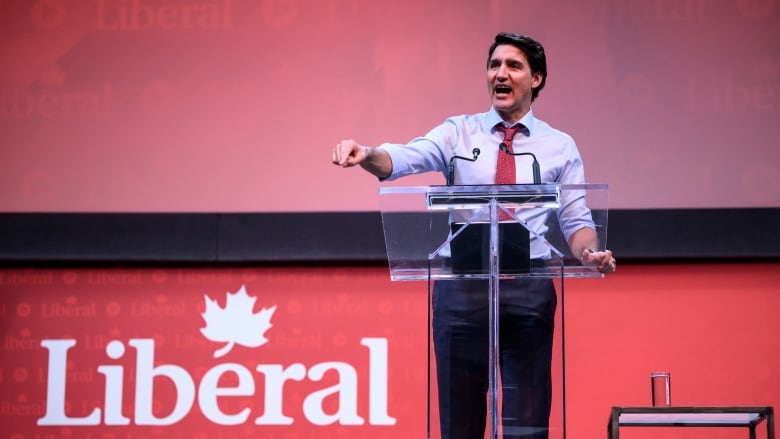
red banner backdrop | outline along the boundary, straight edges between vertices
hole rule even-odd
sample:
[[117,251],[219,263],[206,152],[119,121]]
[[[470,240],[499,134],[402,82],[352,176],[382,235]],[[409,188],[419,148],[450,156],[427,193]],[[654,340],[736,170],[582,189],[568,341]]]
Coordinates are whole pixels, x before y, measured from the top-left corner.
[[[121,268],[2,269],[0,278],[0,439],[90,438],[107,439],[173,438],[424,438],[426,415],[426,284],[417,282],[390,282],[385,267],[276,267],[272,268]],[[725,265],[624,266],[618,274],[603,280],[574,280],[566,282],[567,406],[569,437],[602,437],[610,405],[650,405],[649,373],[656,368],[671,371],[673,405],[779,405],[780,384],[773,376],[780,367],[780,324],[775,314],[780,305],[778,264]],[[709,431],[701,437],[727,437]]]
[[[424,395],[426,371],[426,312],[424,286],[417,284],[390,284],[381,269],[184,269],[132,269],[15,270],[2,272],[2,399],[0,405],[3,438],[64,437],[129,438],[154,437],[229,438],[236,437],[274,438],[355,437],[396,437],[424,431],[425,399],[413,395]],[[392,357],[392,379],[387,369]]]

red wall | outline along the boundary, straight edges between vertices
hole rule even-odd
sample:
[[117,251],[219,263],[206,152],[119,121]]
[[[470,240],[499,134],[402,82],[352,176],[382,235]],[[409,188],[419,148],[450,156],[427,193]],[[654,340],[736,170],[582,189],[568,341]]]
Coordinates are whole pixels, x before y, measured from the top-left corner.
[[[576,138],[586,166],[588,182],[611,184],[610,207],[630,209],[780,206],[780,149],[776,148],[775,124],[780,114],[780,6],[776,0],[486,0],[395,0],[391,2],[357,0],[1,0],[0,13],[0,211],[119,211],[142,212],[347,211],[378,210],[375,180],[359,170],[345,171],[330,164],[330,151],[339,140],[352,137],[363,144],[404,143],[425,133],[451,115],[488,111],[485,68],[488,47],[498,31],[528,33],[544,43],[548,57],[549,79],[534,106],[535,115]],[[301,203],[300,195],[316,177],[318,194]],[[443,184],[441,175],[420,179],[427,184]],[[309,134],[299,135],[303,123]]]
[[[0,277],[0,439],[20,439],[58,437],[133,438],[159,437],[214,438],[272,437],[293,438],[327,437],[372,438],[423,437],[425,429],[426,323],[425,283],[389,281],[386,267],[279,267],[275,268],[2,269]],[[603,438],[611,405],[650,405],[649,373],[664,369],[672,373],[672,401],[674,405],[780,405],[780,383],[774,375],[780,369],[779,264],[625,265],[614,275],[602,280],[568,280],[565,293],[568,438]],[[65,372],[65,415],[81,419],[101,408],[98,426],[38,426],[36,422],[64,409],[56,404],[56,377]],[[219,409],[226,415],[246,414],[246,420],[227,427],[210,420],[200,395],[213,395],[215,387],[244,386],[243,395],[219,397]],[[324,376],[287,380],[281,390],[273,386],[281,379],[263,379],[279,367],[308,374],[323,368]],[[210,341],[200,330],[211,325],[210,338],[218,339],[219,328],[226,328],[227,338],[236,342],[223,357],[214,358],[214,352],[228,343]],[[261,416],[270,424],[276,402],[292,425],[255,425],[253,420]],[[703,429],[685,437],[742,437],[742,432]],[[357,425],[314,425],[338,411]],[[176,420],[172,425],[139,425],[149,409],[154,418]],[[233,373],[225,373],[212,385],[205,378],[217,376],[221,368],[247,371],[241,380]],[[626,437],[661,437],[659,431],[628,430]],[[236,295],[226,302],[244,284],[247,300],[255,299],[253,310]],[[114,409],[104,396],[107,380],[113,386],[108,399],[122,398]],[[127,425],[106,425],[106,416],[126,419]],[[136,389],[154,388],[149,403],[144,395],[135,396]],[[217,307],[206,313],[205,295],[217,301]],[[189,381],[194,386],[191,406],[185,400]],[[323,402],[305,410],[305,401],[316,402],[320,395]],[[143,383],[157,372],[152,387]],[[263,320],[261,310],[275,307]],[[177,389],[170,376],[182,381]],[[106,379],[113,372],[123,379]],[[51,411],[45,417],[47,398]],[[70,349],[61,340],[72,340]]]

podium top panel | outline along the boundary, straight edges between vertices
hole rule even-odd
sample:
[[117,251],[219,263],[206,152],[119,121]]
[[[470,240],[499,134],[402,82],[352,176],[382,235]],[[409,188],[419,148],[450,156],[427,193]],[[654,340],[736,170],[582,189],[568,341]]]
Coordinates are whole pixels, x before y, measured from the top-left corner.
[[495,199],[506,208],[540,208],[547,207],[556,208],[560,206],[560,189],[558,185],[552,184],[542,184],[538,185],[519,185],[441,186],[431,187],[427,194],[427,205],[429,209],[464,209],[477,208],[489,203],[491,199]]
[[[512,185],[465,185],[445,186],[441,185],[427,186],[393,187],[379,187],[379,193],[383,212],[387,209],[413,211],[428,209],[432,210],[460,208],[468,209],[478,207],[488,203],[491,198],[496,198],[506,207],[520,208],[537,207],[559,207],[559,199],[562,193],[574,193],[574,191],[599,192],[608,193],[608,184],[600,183],[576,184],[569,184],[561,185],[553,183],[545,183],[537,185],[530,184]],[[386,205],[389,199],[396,201],[406,201],[409,205]],[[422,200],[426,204],[419,204]]]
[[[493,236],[500,242],[498,248],[490,250],[500,259],[504,253],[512,258],[525,254],[529,261],[519,264],[514,260],[500,266],[513,267],[522,266],[529,267],[523,272],[500,272],[501,277],[603,277],[594,267],[581,266],[578,257],[573,256],[568,246],[568,239],[578,228],[589,227],[594,229],[598,237],[598,250],[606,249],[607,225],[608,186],[604,184],[485,185],[380,187],[380,201],[391,279],[396,280],[458,279],[463,278],[489,279],[490,273],[479,269],[481,259],[482,266],[486,266],[489,252],[488,237]],[[501,232],[515,240],[525,235],[519,242],[504,241],[484,226],[501,223]],[[453,247],[470,255],[469,270],[458,271],[458,262],[464,259],[462,253],[452,255]]]

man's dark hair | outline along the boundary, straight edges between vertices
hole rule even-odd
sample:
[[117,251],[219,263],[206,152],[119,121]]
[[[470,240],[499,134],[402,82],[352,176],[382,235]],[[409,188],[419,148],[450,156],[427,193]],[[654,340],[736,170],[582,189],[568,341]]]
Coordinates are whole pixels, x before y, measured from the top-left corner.
[[529,63],[530,71],[534,74],[541,73],[542,79],[538,87],[534,88],[532,92],[532,100],[535,100],[539,93],[546,83],[547,73],[546,57],[543,46],[537,41],[529,36],[512,33],[503,32],[496,35],[495,40],[490,47],[487,62],[487,66],[489,67],[492,55],[497,46],[502,45],[510,45],[516,47],[524,53]]

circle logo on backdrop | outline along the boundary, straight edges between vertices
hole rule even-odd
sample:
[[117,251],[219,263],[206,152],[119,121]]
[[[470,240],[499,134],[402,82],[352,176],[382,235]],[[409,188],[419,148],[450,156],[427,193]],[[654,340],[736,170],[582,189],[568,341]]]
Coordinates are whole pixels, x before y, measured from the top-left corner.
[[22,383],[26,382],[29,376],[29,373],[27,368],[19,367],[14,370],[13,375],[15,381],[21,383]]
[[110,317],[114,317],[118,316],[121,312],[121,305],[117,302],[113,301],[106,304],[105,311],[106,315]]
[[151,277],[153,282],[157,284],[161,284],[166,282],[168,278],[168,275],[166,271],[162,270],[154,270],[152,273]]
[[66,285],[71,285],[75,284],[78,280],[78,275],[76,272],[72,271],[69,270],[64,272],[61,277],[62,278],[62,282]]
[[17,304],[16,312],[17,316],[22,317],[26,317],[30,316],[32,308],[30,304],[25,302],[24,302]]

